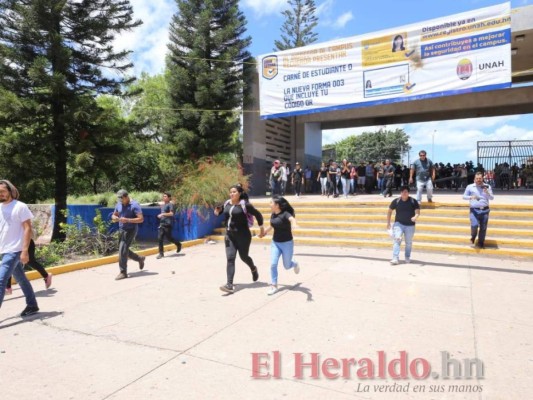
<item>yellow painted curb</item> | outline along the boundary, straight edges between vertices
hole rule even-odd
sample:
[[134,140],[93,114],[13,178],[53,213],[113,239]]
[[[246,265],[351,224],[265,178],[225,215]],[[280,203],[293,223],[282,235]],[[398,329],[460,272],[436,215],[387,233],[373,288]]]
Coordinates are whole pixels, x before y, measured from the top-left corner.
[[[346,208],[354,208],[363,207],[385,209],[387,208],[393,198],[383,201],[382,199],[375,201],[347,201],[343,200],[327,201],[309,201],[298,203],[290,201],[296,211],[307,208],[322,207],[332,207],[337,208],[341,207]],[[464,203],[446,202],[438,202],[428,203],[424,201],[420,204],[422,209],[449,208],[463,208],[468,209],[470,204],[464,199]],[[513,210],[533,211],[533,205],[529,204],[518,204],[514,203],[502,204],[498,204],[490,203],[490,209]],[[267,201],[269,202],[253,200],[251,202],[259,209],[267,209],[270,213],[270,208],[268,207],[270,200]]]
[[[86,260],[58,266],[46,268],[47,272],[57,275],[74,271],[91,268],[118,262],[118,255],[113,255],[94,259]],[[183,242],[182,243],[182,248],[190,247],[205,243],[205,238],[204,238]],[[154,247],[147,249],[136,251],[137,254],[145,256],[156,254],[159,252],[158,247]],[[36,271],[30,271],[25,273],[29,280],[42,279],[42,276]],[[165,251],[170,251],[176,248],[174,245],[167,245],[164,247]]]
[[[456,244],[433,244],[425,242],[420,242],[414,241],[413,248],[420,251],[432,251],[450,253],[458,253],[488,255],[497,255],[508,258],[511,257],[533,257],[533,250],[504,247],[483,249],[473,248],[466,244],[462,245]],[[378,241],[374,240],[355,240],[302,237],[295,237],[293,241],[297,244],[308,245],[333,246],[332,247],[342,246],[354,248],[392,248],[392,242],[386,239]],[[272,238],[268,238],[261,239],[256,236],[251,239],[255,242],[269,243]],[[211,240],[219,241],[223,240],[224,235],[210,235]],[[487,243],[491,242],[487,239]]]

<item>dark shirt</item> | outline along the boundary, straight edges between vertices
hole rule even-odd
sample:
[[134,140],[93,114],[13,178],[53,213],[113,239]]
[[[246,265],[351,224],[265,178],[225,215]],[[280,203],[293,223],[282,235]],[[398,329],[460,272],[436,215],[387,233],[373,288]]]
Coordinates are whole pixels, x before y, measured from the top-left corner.
[[328,170],[327,167],[321,167],[320,170],[320,178],[327,178],[327,174]]
[[303,179],[304,175],[304,171],[300,168],[299,169],[295,169],[293,172],[293,179],[296,181],[301,181]]
[[345,168],[344,164],[341,168],[341,176],[346,179],[349,179],[350,177],[350,169],[347,165]]
[[416,159],[413,163],[411,167],[415,172],[417,181],[426,181],[432,177],[432,173],[434,166],[431,160],[428,159],[424,160]]
[[[228,231],[233,232],[238,232],[249,231],[247,216],[245,214],[240,204],[234,205],[229,202],[225,206],[223,211],[225,220],[224,221],[224,225]],[[247,213],[253,215],[256,219],[259,226],[263,226],[263,217],[261,213],[250,203],[246,203],[245,205]]]
[[289,212],[285,211],[278,214],[272,213],[270,223],[274,230],[273,241],[278,242],[287,242],[293,240],[290,221],[289,219],[293,216]]
[[[160,225],[165,226],[171,226],[174,220],[174,216],[163,216],[160,220]],[[173,215],[174,213],[174,206],[173,204],[169,202],[170,203],[163,204],[161,208],[161,213],[167,213],[172,212]]]
[[394,173],[394,166],[391,164],[387,165],[389,166],[384,166],[383,170],[384,174],[384,178],[387,179],[392,179],[393,177],[394,176],[389,173]]
[[329,176],[331,180],[331,178],[336,179],[337,171],[338,168],[336,167],[330,166],[328,169]]
[[[124,206],[121,202],[118,202],[115,208],[114,212],[117,212],[119,217],[130,218],[137,218],[138,215],[142,215],[142,210],[140,205],[135,201],[131,200],[128,204]],[[134,223],[125,223],[119,222],[119,228],[125,230],[131,230],[136,229],[138,224]]]
[[418,201],[411,197],[406,200],[408,201],[404,201],[400,198],[395,199],[390,203],[389,209],[396,210],[395,217],[395,222],[400,222],[402,225],[411,226],[416,224],[410,219],[415,216],[415,210],[420,208]]

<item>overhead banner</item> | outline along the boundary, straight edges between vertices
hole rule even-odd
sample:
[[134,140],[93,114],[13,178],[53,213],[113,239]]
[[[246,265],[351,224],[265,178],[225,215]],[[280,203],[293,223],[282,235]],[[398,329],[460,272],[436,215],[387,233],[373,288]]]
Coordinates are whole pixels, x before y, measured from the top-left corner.
[[511,11],[510,2],[499,5],[388,30],[260,56],[260,111],[261,119],[275,118],[342,109],[505,88],[511,87]]

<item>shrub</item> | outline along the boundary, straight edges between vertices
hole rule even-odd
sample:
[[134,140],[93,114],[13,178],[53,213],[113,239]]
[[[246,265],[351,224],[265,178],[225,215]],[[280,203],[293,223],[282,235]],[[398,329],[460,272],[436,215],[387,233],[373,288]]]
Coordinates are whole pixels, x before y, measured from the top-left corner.
[[62,229],[66,235],[66,239],[62,244],[64,252],[64,256],[85,255],[106,256],[118,250],[118,232],[110,232],[110,227],[111,223],[103,220],[100,210],[96,210],[96,215],[93,221],[96,227],[91,227],[83,221],[79,215],[75,216],[73,224],[63,224]]
[[248,176],[243,175],[241,166],[235,159],[231,160],[215,159],[209,157],[201,160],[195,163],[190,163],[183,166],[180,173],[181,177],[179,184],[174,190],[173,196],[178,209],[186,209],[195,206],[210,208],[228,198],[228,191],[230,186],[239,183],[247,190],[248,186]]
[[118,251],[118,231],[110,232],[110,227],[111,223],[103,220],[100,210],[96,210],[96,215],[93,221],[95,226],[92,227],[85,223],[79,215],[74,217],[74,222],[71,224],[63,224],[61,228],[66,235],[66,239],[62,242],[52,242],[36,249],[36,257],[45,267],[62,263],[83,256],[106,256]]
[[35,257],[44,267],[60,264],[64,261],[64,255],[63,243],[51,242],[49,244],[37,247]]

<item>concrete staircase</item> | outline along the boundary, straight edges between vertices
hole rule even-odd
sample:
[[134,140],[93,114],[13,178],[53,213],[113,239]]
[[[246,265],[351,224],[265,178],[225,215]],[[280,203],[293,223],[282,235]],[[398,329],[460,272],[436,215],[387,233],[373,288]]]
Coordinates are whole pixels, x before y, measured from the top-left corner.
[[[421,215],[417,223],[413,247],[413,251],[430,251],[450,253],[465,253],[495,255],[506,257],[533,257],[533,205],[491,205],[489,225],[484,249],[473,248],[470,243],[469,204],[444,203],[425,203],[421,204]],[[355,202],[348,200],[331,199],[323,202],[317,197],[317,201],[291,202],[295,210],[299,228],[294,232],[295,244],[314,244],[360,248],[392,248],[391,240],[386,231],[386,215],[390,201]],[[271,214],[267,199],[253,200],[255,207],[261,211],[267,225]],[[218,228],[210,239],[221,240],[225,228]],[[252,228],[253,234],[257,235],[259,231],[257,225]],[[254,236],[253,241],[264,241],[270,238],[260,239]]]

